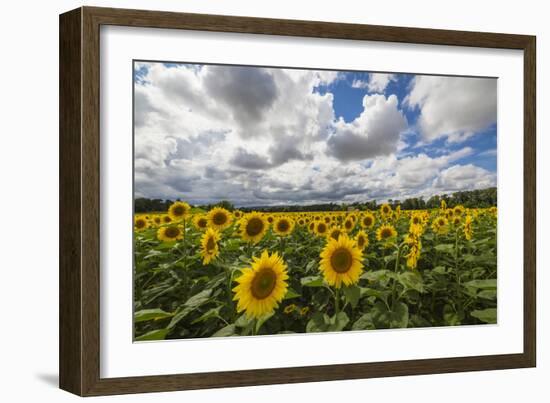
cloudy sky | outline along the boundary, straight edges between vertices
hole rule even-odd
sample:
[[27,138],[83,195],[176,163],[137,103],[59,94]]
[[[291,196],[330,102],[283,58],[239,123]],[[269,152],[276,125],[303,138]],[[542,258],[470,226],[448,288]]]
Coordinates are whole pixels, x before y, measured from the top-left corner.
[[193,204],[210,203],[226,199],[238,206],[251,206],[400,199],[496,186],[497,79],[290,69],[211,65],[134,62],[135,197],[183,199]]

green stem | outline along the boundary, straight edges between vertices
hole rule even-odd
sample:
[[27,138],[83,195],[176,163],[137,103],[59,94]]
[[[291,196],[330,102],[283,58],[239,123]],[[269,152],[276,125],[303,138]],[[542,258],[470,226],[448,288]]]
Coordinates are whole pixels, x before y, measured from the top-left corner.
[[457,298],[459,306],[460,307],[462,308],[461,294],[460,290],[461,286],[461,281],[458,264],[458,235],[459,231],[457,229],[455,232],[455,272],[457,288]]
[[[394,311],[396,299],[396,288],[397,282],[396,278],[393,278],[392,289],[392,302],[391,307],[393,312]],[[401,249],[401,245],[400,244],[397,248],[397,252],[395,265],[394,270],[395,275],[397,275],[399,266],[400,254]]]
[[340,288],[336,288],[334,296],[335,298],[335,316],[337,316],[339,314],[340,310]]

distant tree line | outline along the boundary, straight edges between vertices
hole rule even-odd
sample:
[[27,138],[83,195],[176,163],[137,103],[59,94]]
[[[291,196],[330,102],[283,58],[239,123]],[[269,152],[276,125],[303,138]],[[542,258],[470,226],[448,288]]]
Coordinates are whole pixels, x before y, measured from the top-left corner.
[[[408,198],[403,200],[393,199],[387,201],[395,209],[399,204],[403,210],[413,210],[438,208],[444,199],[448,207],[453,207],[457,205],[462,205],[468,208],[485,208],[497,205],[497,190],[495,186],[490,188],[468,191],[461,191],[448,194],[438,195],[434,195],[426,200],[422,197],[414,198]],[[243,207],[239,209],[245,212],[253,211],[276,212],[293,212],[330,211],[367,210],[376,210],[382,203],[374,201],[369,201],[350,203],[331,203],[300,205],[266,206]],[[169,200],[141,198],[135,199],[135,211],[139,213],[148,212],[157,212],[166,211],[173,201]],[[235,206],[227,200],[224,200],[214,204],[198,205],[192,207],[209,210],[215,207],[223,207],[230,211],[235,210]]]

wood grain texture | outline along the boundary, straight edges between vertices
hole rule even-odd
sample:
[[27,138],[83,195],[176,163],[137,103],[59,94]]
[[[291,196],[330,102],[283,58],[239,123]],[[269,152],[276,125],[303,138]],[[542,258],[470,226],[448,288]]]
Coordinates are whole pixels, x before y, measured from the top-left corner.
[[82,333],[81,286],[82,282],[81,263],[81,187],[81,108],[81,36],[80,32],[81,10],[78,9],[60,16],[59,60],[60,64],[59,79],[59,116],[60,138],[59,148],[60,184],[59,225],[60,229],[59,250],[60,271],[59,276],[59,324],[60,328],[59,353],[60,388],[82,395],[81,383],[82,371]]
[[[535,135],[536,93],[536,46],[534,36],[364,25],[241,17],[83,7],[60,16],[60,302],[60,388],[84,396],[239,386],[320,381],[530,367],[536,364],[535,278],[536,274],[536,148]],[[327,38],[494,48],[519,49],[524,51],[524,334],[524,353],[518,354],[318,366],[123,378],[100,378],[100,312],[99,297],[100,285],[99,248],[100,191],[99,76],[99,31],[101,25],[112,25]]]

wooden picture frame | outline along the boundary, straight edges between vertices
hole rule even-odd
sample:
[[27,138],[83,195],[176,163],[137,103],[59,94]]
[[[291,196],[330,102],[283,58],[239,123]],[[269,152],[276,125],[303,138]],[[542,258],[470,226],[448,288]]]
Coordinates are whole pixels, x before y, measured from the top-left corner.
[[[60,388],[82,396],[148,392],[335,380],[532,367],[536,365],[536,296],[535,292],[536,246],[536,41],[534,36],[320,22],[287,20],[87,7],[82,7],[60,15],[60,304]],[[99,252],[100,156],[99,138],[100,88],[99,79],[100,29],[102,25],[162,28],[309,37],[524,50],[524,268],[524,306],[523,353],[498,355],[284,368],[117,378],[100,378]]]

